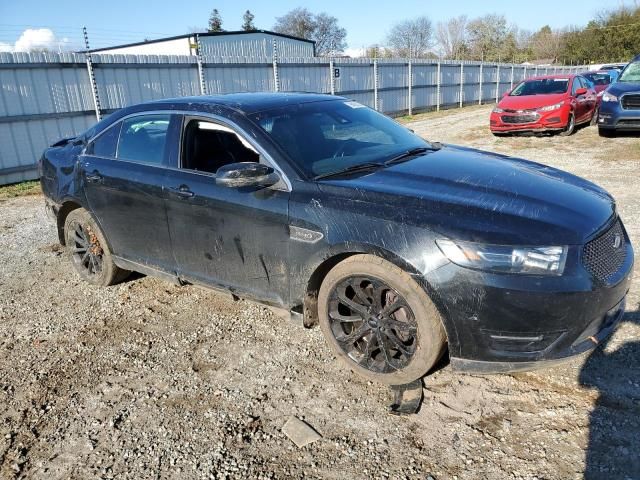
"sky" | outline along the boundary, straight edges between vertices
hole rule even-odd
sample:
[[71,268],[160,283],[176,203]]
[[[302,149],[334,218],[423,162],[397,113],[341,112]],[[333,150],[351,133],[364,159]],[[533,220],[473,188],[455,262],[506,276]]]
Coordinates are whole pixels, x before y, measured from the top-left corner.
[[572,25],[583,26],[599,12],[625,4],[630,5],[633,0],[538,0],[523,2],[508,0],[452,0],[448,2],[427,0],[394,0],[389,2],[358,0],[306,0],[302,2],[281,0],[260,1],[250,0],[185,1],[181,0],[111,0],[98,2],[94,0],[0,0],[0,51],[27,47],[35,42],[64,46],[82,47],[82,25],[87,27],[91,47],[95,48],[187,33],[195,26],[205,30],[211,8],[217,8],[223,17],[223,29],[230,30],[240,29],[243,13],[247,8],[255,15],[256,28],[271,29],[277,17],[298,6],[303,6],[317,13],[324,11],[338,18],[339,22],[348,32],[347,40],[350,54],[371,44],[383,44],[386,34],[395,22],[426,15],[435,23],[463,14],[471,18],[491,13],[504,14],[509,22],[528,30],[534,31],[547,24],[554,28]]

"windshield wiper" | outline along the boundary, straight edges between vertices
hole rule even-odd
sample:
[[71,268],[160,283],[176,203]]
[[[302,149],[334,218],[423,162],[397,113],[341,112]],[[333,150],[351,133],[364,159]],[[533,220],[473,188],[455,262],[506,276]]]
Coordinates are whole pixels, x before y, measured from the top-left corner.
[[429,152],[437,151],[442,148],[441,144],[434,142],[431,147],[419,147],[408,150],[397,155],[384,162],[383,165],[386,166],[402,162],[407,160],[412,157]]
[[412,157],[429,152],[439,151],[443,146],[438,142],[432,142],[430,147],[419,147],[408,150],[397,155],[384,162],[366,162],[349,166],[345,168],[315,176],[312,180],[317,180],[341,175],[345,174],[377,169],[405,161]]
[[345,174],[377,169],[384,167],[385,165],[384,163],[374,162],[367,162],[353,165],[334,171],[318,175],[316,175],[312,180],[318,180],[338,176]]

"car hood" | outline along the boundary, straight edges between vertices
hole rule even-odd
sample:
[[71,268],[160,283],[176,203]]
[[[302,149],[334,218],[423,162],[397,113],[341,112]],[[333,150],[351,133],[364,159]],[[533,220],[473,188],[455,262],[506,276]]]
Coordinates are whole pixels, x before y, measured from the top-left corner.
[[561,101],[565,98],[566,94],[549,94],[545,95],[510,96],[503,97],[498,104],[498,107],[505,109],[522,110],[533,109],[555,104]]
[[461,147],[446,146],[440,150],[395,165],[358,176],[322,181],[319,185],[327,194],[370,204],[374,210],[371,214],[432,229],[443,235],[454,238],[493,243],[531,245],[571,245],[582,244],[608,221],[615,212],[615,202],[608,193],[593,183],[556,169],[533,162]]
[[629,92],[640,92],[640,83],[636,82],[619,82],[619,81],[612,84],[607,88],[607,92],[611,93],[613,95],[618,96],[621,94]]

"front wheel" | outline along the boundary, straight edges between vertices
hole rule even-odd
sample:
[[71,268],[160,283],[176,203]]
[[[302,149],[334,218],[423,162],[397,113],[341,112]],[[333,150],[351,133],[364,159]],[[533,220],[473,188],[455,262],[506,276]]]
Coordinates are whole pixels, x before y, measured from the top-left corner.
[[573,112],[571,112],[568,121],[567,125],[564,130],[560,132],[561,137],[562,136],[569,136],[573,134],[575,130],[575,116]]
[[391,385],[407,384],[422,377],[432,368],[442,355],[446,342],[445,334],[439,312],[422,287],[408,274],[393,264],[373,255],[354,255],[341,262],[328,273],[321,286],[318,299],[318,310],[321,329],[331,349],[348,367],[370,380]]
[[130,272],[119,268],[114,263],[104,235],[97,224],[86,210],[79,208],[74,210],[66,217],[64,229],[67,253],[75,269],[82,278],[89,283],[100,286],[108,286],[124,280]]

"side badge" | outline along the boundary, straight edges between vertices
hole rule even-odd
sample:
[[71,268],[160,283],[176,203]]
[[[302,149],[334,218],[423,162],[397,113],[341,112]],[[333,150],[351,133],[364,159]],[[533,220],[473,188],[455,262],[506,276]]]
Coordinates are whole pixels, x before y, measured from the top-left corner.
[[314,231],[300,227],[293,226],[289,226],[290,234],[290,238],[293,240],[299,241],[307,243],[315,243],[319,241],[323,238],[323,233]]

